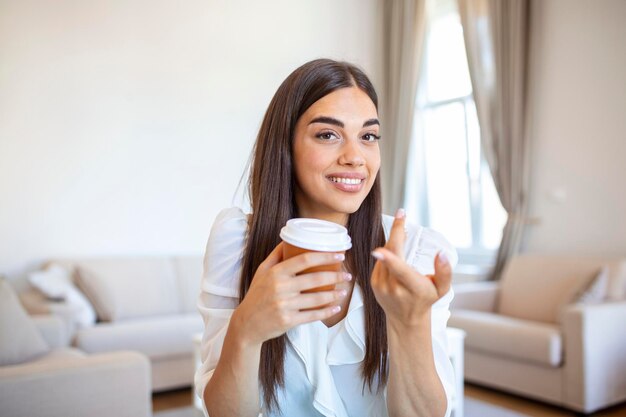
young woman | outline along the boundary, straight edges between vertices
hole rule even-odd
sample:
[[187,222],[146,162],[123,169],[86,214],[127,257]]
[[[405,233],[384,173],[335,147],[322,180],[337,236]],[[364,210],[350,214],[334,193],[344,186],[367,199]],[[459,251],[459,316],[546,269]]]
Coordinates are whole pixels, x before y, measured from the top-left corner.
[[[312,61],[298,68],[282,83],[268,107],[255,145],[249,182],[252,213],[247,215],[237,208],[221,211],[212,228],[206,249],[199,307],[206,326],[202,343],[202,366],[195,375],[196,389],[211,417],[258,416],[314,417],[449,416],[454,374],[447,353],[446,325],[452,293],[450,286],[452,266],[456,263],[456,252],[441,235],[429,229],[406,224],[402,209],[393,217],[381,215],[379,129],[377,95],[367,76],[352,64],[323,59]],[[294,276],[309,267],[337,262],[341,254],[310,253],[283,260],[279,231],[293,217],[306,217],[332,221],[347,227],[354,246],[345,255],[344,272],[319,272]],[[304,290],[335,283],[335,290],[303,294]]]

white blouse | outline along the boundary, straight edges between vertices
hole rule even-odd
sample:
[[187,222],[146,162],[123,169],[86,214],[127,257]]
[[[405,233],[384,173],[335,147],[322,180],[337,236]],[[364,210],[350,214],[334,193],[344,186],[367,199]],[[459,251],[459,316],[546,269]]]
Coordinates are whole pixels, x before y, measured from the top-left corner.
[[[356,283],[346,317],[329,329],[320,321],[297,326],[287,332],[288,340],[285,362],[285,389],[276,391],[283,416],[314,417],[387,417],[386,388],[378,393],[363,389],[363,381],[359,367],[365,356],[365,335],[362,291]],[[238,304],[241,264],[248,218],[238,207],[222,210],[216,218],[209,237],[204,258],[204,270],[198,304],[205,326],[201,347],[202,364],[195,374],[195,389],[200,398],[218,362],[231,315]],[[434,274],[434,257],[440,251],[444,251],[454,268],[458,259],[455,250],[442,235],[430,229],[407,223],[405,249],[406,261],[422,274]],[[445,390],[448,402],[446,417],[450,415],[454,386],[453,368],[447,353],[446,324],[450,314],[448,308],[454,294],[451,290],[432,306],[432,342],[436,369]],[[383,226],[387,239],[394,217],[383,215]],[[263,409],[263,415],[268,417],[278,416]]]

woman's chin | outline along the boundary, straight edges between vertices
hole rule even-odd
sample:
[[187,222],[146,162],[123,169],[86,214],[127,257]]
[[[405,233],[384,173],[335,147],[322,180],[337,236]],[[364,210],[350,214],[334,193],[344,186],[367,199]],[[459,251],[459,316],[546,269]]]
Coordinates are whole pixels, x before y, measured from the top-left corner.
[[362,202],[362,200],[358,200],[360,201],[346,201],[339,205],[334,208],[338,212],[348,215],[352,214],[359,210],[361,206]]

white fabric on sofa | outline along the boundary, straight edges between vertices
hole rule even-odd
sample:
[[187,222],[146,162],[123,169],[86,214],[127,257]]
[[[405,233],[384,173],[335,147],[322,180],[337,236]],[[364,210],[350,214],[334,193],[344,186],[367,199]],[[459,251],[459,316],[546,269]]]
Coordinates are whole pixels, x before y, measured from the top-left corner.
[[65,301],[65,305],[72,310],[73,314],[74,324],[79,327],[84,327],[93,325],[96,320],[96,312],[91,304],[84,295],[74,284],[69,271],[62,266],[57,264],[50,264],[45,269],[29,273],[28,279],[31,285],[40,290],[42,294],[51,299],[59,299]]

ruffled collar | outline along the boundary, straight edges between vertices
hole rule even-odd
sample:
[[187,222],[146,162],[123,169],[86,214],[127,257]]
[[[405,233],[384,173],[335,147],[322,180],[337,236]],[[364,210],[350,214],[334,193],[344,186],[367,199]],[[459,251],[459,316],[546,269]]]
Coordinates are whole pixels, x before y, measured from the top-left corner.
[[[349,417],[335,385],[330,366],[340,365],[355,364],[362,362],[365,356],[365,338],[362,289],[356,283],[354,288],[346,317],[330,329],[320,321],[304,324],[291,329],[287,333],[288,340],[304,365],[307,377],[313,388],[313,407],[325,417]],[[329,338],[332,333],[333,337]]]

